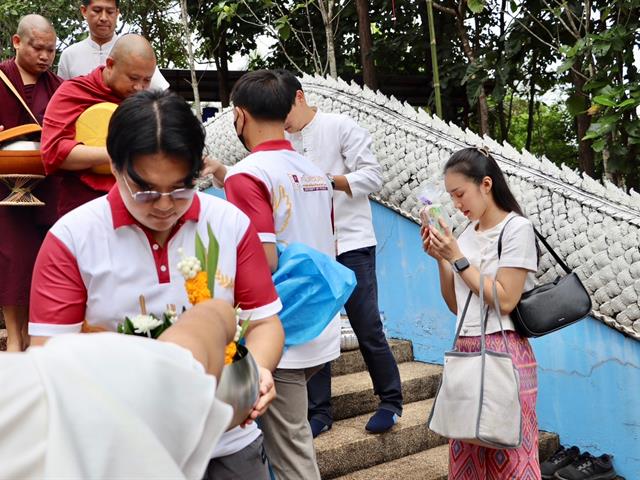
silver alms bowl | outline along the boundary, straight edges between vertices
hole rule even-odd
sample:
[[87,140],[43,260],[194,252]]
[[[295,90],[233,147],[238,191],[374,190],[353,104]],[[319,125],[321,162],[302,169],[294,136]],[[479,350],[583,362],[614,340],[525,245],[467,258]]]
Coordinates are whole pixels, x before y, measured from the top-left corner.
[[259,395],[259,371],[258,366],[253,357],[244,345],[238,345],[238,354],[243,357],[224,367],[221,376],[216,393],[216,397],[233,408],[234,412],[233,416],[228,428],[230,429],[241,424],[249,415]]

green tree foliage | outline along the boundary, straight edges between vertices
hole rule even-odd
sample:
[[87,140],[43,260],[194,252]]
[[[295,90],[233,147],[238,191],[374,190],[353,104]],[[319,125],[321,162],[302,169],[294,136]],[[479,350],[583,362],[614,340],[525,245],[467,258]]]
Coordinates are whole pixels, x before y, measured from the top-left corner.
[[79,10],[79,4],[65,0],[3,0],[0,4],[0,58],[5,59],[14,55],[14,50],[12,46],[11,37],[16,31],[19,20],[22,16],[33,13],[41,14],[50,20],[55,27],[58,38],[58,47],[60,51],[65,47],[82,38],[85,34],[83,27],[83,20]]
[[576,118],[580,166],[592,175],[600,171],[608,178],[621,185],[638,188],[640,184],[638,151],[640,124],[636,110],[640,102],[640,81],[632,52],[640,46],[640,0],[623,0],[609,1],[599,0],[592,2],[578,2],[574,4],[565,2],[545,3],[545,10],[556,28],[539,37],[559,52],[561,63],[557,69],[560,82],[564,81],[572,83],[572,90],[567,102],[568,109]]
[[[574,121],[573,117],[562,102],[554,103],[550,105],[540,102],[536,102],[534,108],[534,126],[533,139],[528,149],[532,153],[538,156],[545,156],[558,164],[563,163],[573,168],[578,168],[577,157],[577,142],[572,132]],[[510,143],[517,148],[524,149],[527,143],[529,119],[529,112],[528,99],[515,97],[512,101],[509,131]]]
[[[636,109],[640,104],[640,80],[632,53],[640,47],[640,0],[594,0],[587,2],[552,0],[433,0],[444,119],[548,156],[552,161],[563,161],[597,177],[602,174],[626,187],[640,187],[640,123]],[[337,75],[349,79],[362,75],[357,14],[354,0],[332,0],[331,31],[327,34],[327,15],[321,11],[331,0],[187,0],[199,61],[215,63],[219,73],[222,102],[228,97],[228,62],[235,53],[251,57],[250,68],[285,68],[310,73],[328,73],[330,52],[328,38],[334,41]],[[430,88],[431,64],[425,0],[398,1],[368,0],[374,62],[377,75],[423,76],[426,88]],[[176,0],[121,1],[122,16],[119,28],[140,32],[151,40],[162,66],[186,66],[186,56]],[[4,0],[0,5],[3,58],[12,55],[10,36],[22,14],[40,12],[54,23],[60,39],[60,49],[86,35],[77,3],[59,0]],[[260,57],[255,51],[257,37],[269,37],[274,44]],[[541,104],[540,98],[551,90],[567,92],[556,96],[562,105]]]
[[[136,1],[120,1],[121,16],[116,33],[131,32],[140,33],[150,40],[156,52],[159,66],[164,67],[171,65],[178,67],[186,66],[186,54],[175,0],[146,0]],[[27,14],[38,13],[50,20],[55,27],[58,38],[58,52],[89,35],[80,12],[81,0],[3,0],[0,4],[0,58],[10,58],[14,53],[10,37],[16,30],[20,18]]]
[[160,69],[170,67],[178,68],[187,68],[188,62],[184,40],[184,33],[179,20],[179,7],[176,0],[131,0],[120,2],[121,19],[117,30],[141,34],[150,41],[155,51]]

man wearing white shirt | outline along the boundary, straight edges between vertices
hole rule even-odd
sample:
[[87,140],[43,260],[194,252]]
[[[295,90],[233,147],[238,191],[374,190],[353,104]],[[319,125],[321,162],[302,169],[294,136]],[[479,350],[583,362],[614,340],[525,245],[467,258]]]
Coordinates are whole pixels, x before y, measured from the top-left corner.
[[[247,73],[236,82],[231,93],[231,100],[234,106],[234,123],[236,134],[251,154],[230,168],[223,179],[226,198],[247,215],[256,229],[272,272],[278,270],[279,260],[276,244],[287,245],[302,243],[332,258],[335,253],[332,214],[332,189],[322,170],[294,150],[289,141],[285,140],[284,123],[293,102],[295,93],[288,90],[275,71],[261,70]],[[277,396],[261,419],[265,450],[276,478],[280,480],[320,480],[311,430],[307,421],[307,381],[326,363],[337,358],[340,353],[340,332],[339,319],[337,315],[317,337],[304,343],[286,348],[273,375]],[[309,324],[316,319],[308,318]]]
[[0,353],[0,415],[2,479],[48,478],[87,479],[162,478],[200,480],[208,465],[212,451],[227,428],[232,416],[232,409],[215,397],[217,381],[223,368],[225,345],[233,339],[236,329],[235,310],[225,300],[208,300],[189,309],[156,340],[117,333],[75,334],[60,335],[23,353]]
[[[356,273],[357,286],[344,307],[359,342],[359,346],[372,380],[374,392],[381,399],[378,408],[365,427],[370,432],[381,433],[390,429],[396,422],[396,415],[402,415],[402,395],[399,371],[383,331],[377,301],[377,283],[375,269],[375,251],[376,241],[368,195],[382,187],[382,174],[380,165],[371,151],[371,138],[368,132],[347,116],[322,112],[308,105],[299,80],[288,71],[280,70],[279,74],[295,94],[295,102],[285,122],[285,127],[289,139],[296,150],[311,160],[326,173],[334,188],[334,211],[337,242],[337,260]],[[324,369],[308,381],[309,403],[309,419],[314,437],[332,427],[331,400],[331,364],[327,363]]]
[[[80,10],[88,25],[90,34],[86,39],[71,45],[62,52],[58,68],[58,75],[65,80],[90,73],[95,68],[106,63],[107,58],[118,37],[115,32],[119,10],[119,0],[83,0]],[[149,88],[165,90],[170,86],[156,66]]]

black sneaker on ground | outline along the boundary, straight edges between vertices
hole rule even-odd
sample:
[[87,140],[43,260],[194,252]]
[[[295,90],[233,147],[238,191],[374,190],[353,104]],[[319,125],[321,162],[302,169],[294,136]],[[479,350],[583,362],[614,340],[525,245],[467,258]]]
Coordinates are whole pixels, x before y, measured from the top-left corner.
[[562,469],[555,473],[555,478],[559,480],[612,480],[616,478],[617,474],[614,469],[612,463],[612,457],[606,454],[596,458],[587,452],[585,452],[572,464]]
[[576,460],[577,460],[580,454],[578,447],[574,446],[567,448],[560,446],[560,448],[548,459],[540,465],[542,479],[546,480],[553,479],[555,472],[571,464]]

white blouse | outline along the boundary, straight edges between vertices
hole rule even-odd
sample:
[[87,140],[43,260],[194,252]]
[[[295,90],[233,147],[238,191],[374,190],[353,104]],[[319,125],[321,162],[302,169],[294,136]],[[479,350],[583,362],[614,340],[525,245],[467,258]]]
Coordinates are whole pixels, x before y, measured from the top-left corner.
[[[523,291],[527,291],[533,288],[535,284],[535,273],[537,269],[537,252],[535,244],[535,236],[531,222],[526,218],[511,212],[498,224],[492,228],[484,231],[476,231],[478,221],[471,223],[458,239],[458,244],[463,255],[467,258],[471,265],[477,268],[482,274],[494,279],[499,268],[503,267],[520,268],[528,270]],[[471,298],[464,320],[461,336],[477,336],[481,335],[480,322],[480,298],[474,294]],[[456,328],[458,327],[470,289],[458,274],[454,274],[454,280],[457,310],[457,317]],[[498,318],[494,310],[493,305],[489,305],[489,315],[486,333],[494,333],[500,331]],[[515,330],[514,324],[508,315],[501,315],[503,330]],[[498,255],[498,238],[507,221],[516,216],[507,226],[502,237],[502,251],[499,260]]]

